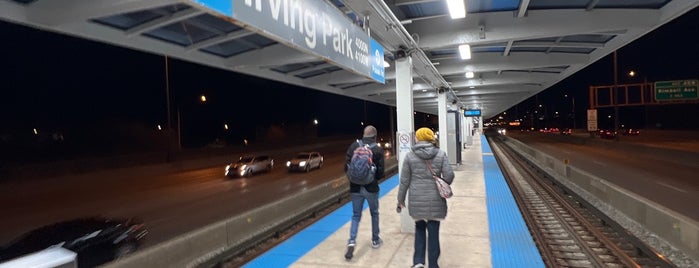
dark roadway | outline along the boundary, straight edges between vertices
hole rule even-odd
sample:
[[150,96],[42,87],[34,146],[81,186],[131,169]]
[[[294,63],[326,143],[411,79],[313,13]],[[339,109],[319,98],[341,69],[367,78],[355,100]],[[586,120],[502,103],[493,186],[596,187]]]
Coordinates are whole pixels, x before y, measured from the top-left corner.
[[[144,221],[151,232],[146,240],[146,247],[200,227],[241,213],[278,199],[343,176],[344,153],[350,141],[342,140],[320,144],[290,147],[268,152],[275,160],[275,166],[272,172],[259,174],[249,178],[227,178],[223,176],[225,163],[213,163],[207,168],[178,172],[163,170],[159,172],[135,173],[129,169],[39,180],[3,182],[0,186],[0,201],[3,205],[0,212],[5,218],[0,223],[0,244],[4,244],[23,233],[36,227],[63,220],[94,215],[123,218],[135,217]],[[307,173],[287,173],[285,162],[300,151],[320,151],[324,156],[323,168]]]
[[569,142],[565,137],[556,137],[555,134],[508,131],[508,136],[519,140],[534,148],[559,159],[568,159],[571,165],[610,182],[694,220],[699,222],[699,211],[696,206],[699,202],[699,156],[699,136],[697,132],[687,132],[687,136],[679,135],[665,136],[654,133],[643,133],[639,136],[622,136],[619,141],[597,139],[595,143],[590,142],[583,145]]

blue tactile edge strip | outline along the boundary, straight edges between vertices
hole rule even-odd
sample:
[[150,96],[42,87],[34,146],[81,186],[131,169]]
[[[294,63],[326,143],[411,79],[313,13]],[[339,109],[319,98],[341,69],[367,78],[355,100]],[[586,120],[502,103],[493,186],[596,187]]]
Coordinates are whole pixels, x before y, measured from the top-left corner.
[[[291,265],[334,233],[344,225],[351,220],[352,212],[352,202],[344,205],[330,214],[285,241],[243,266],[247,268],[267,267],[287,267]],[[398,175],[394,175],[381,183],[379,197],[380,198],[398,186],[399,179]],[[369,207],[365,205],[365,210]]]
[[513,197],[501,171],[489,146],[485,136],[481,136],[486,193],[486,199],[491,249],[491,257],[492,267],[496,268],[505,267],[545,267],[540,254],[521,215],[518,207]]

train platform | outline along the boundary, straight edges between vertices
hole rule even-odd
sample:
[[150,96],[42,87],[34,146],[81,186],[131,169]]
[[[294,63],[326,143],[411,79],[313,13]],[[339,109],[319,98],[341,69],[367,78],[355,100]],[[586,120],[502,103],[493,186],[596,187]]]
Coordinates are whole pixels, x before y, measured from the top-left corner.
[[[452,187],[455,195],[448,200],[448,213],[440,228],[441,255],[439,261],[440,267],[544,267],[541,257],[533,241],[485,137],[483,136],[462,152],[462,165],[453,166],[456,174]],[[320,220],[249,262],[243,266],[248,268],[267,267],[412,267],[414,233],[401,232],[401,215],[396,212],[397,197],[399,178],[397,174],[384,181],[381,185],[379,206],[381,237],[385,243],[377,249],[371,248],[371,219],[366,204],[359,227],[358,237],[353,259],[348,261],[344,258],[352,214],[351,203],[346,204]]]

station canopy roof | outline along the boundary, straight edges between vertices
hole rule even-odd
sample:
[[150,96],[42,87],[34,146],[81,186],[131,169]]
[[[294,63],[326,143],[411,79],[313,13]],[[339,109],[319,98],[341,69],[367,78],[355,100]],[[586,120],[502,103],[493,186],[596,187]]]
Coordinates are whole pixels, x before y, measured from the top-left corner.
[[[395,60],[406,55],[413,57],[413,104],[416,111],[437,115],[437,88],[447,89],[449,109],[481,109],[484,117],[489,118],[542,91],[628,43],[698,6],[698,0],[465,0],[466,17],[452,20],[446,0],[328,0],[305,0],[305,2],[331,5],[347,17],[348,23],[356,25],[384,47],[384,60],[391,66],[385,67],[385,83],[379,83],[324,58],[301,51],[286,43],[280,43],[264,32],[211,11],[201,5],[202,0],[2,0],[0,4],[0,19],[33,27],[171,57],[223,69],[392,106],[396,105],[395,84]],[[470,45],[471,59],[462,60],[459,53],[459,45]],[[466,72],[473,72],[473,78],[466,78]]]

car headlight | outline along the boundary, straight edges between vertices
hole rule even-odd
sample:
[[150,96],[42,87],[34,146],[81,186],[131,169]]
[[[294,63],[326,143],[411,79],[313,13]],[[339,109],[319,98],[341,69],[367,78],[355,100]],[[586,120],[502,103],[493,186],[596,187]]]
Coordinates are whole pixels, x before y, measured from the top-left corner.
[[230,165],[228,165],[225,167],[225,171],[229,171],[230,167]]
[[300,167],[304,167],[306,165],[306,161],[301,161],[299,164]]
[[288,162],[287,160],[286,165],[288,168],[291,164],[291,162],[289,161]]
[[247,167],[247,165],[243,165],[238,169],[245,170]]

